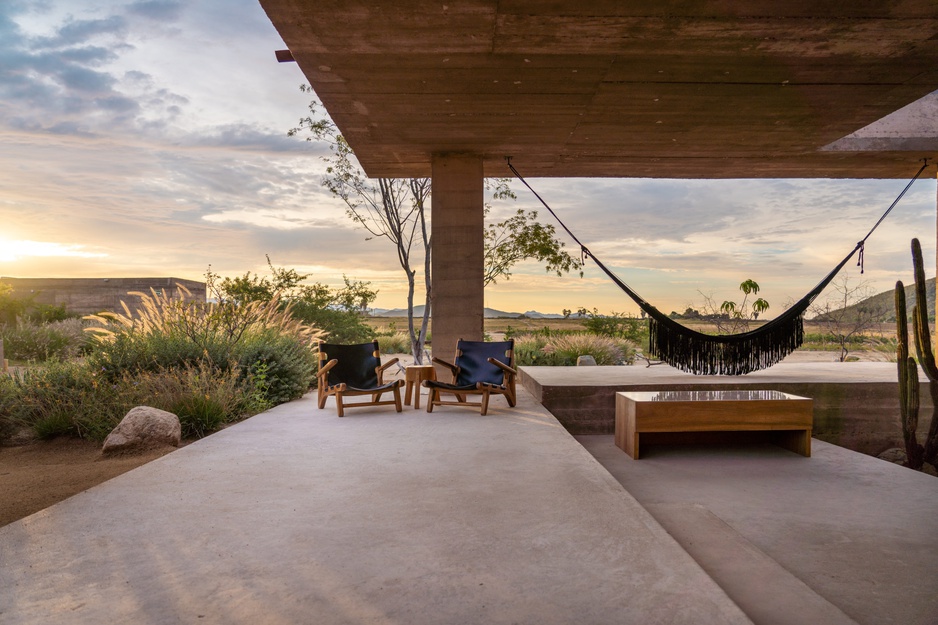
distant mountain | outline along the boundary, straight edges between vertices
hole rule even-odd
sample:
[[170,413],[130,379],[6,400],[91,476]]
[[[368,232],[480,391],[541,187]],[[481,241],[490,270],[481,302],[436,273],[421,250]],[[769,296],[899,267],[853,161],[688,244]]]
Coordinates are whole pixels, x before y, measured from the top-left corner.
[[[534,319],[561,319],[565,317],[562,314],[552,313],[542,313],[535,311],[528,311],[523,315],[527,318]],[[572,318],[576,315],[571,315]]]
[[[511,312],[507,312],[489,308],[484,308],[484,318],[518,318],[522,317],[531,318],[563,318],[563,315],[552,313],[542,313],[535,311],[529,311],[525,313]],[[374,309],[373,316],[380,317],[407,317],[407,309]],[[416,317],[423,316],[424,306],[420,305],[414,307],[414,313]]]
[[[889,290],[878,294],[843,309],[832,311],[832,315],[838,313],[842,310],[852,311],[862,307],[876,311],[880,311],[880,322],[895,322],[895,297],[894,290]],[[934,277],[926,280],[926,295],[929,318],[931,322],[935,320],[936,281]],[[915,303],[914,284],[905,285],[905,292],[907,312],[911,315],[912,308]]]

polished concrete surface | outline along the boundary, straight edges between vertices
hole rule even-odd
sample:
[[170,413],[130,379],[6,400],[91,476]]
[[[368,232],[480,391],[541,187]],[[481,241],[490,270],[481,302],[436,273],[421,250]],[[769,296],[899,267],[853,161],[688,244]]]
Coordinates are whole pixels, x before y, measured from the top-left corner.
[[[331,405],[319,412],[312,397],[282,405],[0,530],[0,623],[583,623],[936,624],[938,613],[938,479],[815,440],[811,459],[771,446],[649,446],[643,460],[632,460],[605,435],[572,437],[524,390],[516,410],[495,399],[488,417],[455,406],[397,414],[382,407],[351,410],[340,420]],[[566,370],[581,385],[598,368]]]
[[749,623],[743,612],[635,499],[524,391],[517,409],[510,410],[497,398],[486,418],[462,408],[437,408],[432,414],[407,408],[399,415],[382,407],[351,410],[340,420],[332,409],[318,411],[312,396],[270,410],[0,530],[0,623],[457,623],[714,623]]
[[637,462],[620,450],[608,434],[576,437],[645,508],[683,545],[756,623],[834,623],[854,621],[863,624],[927,625],[938,622],[938,478],[815,440],[810,459],[772,445],[731,447],[649,446]]

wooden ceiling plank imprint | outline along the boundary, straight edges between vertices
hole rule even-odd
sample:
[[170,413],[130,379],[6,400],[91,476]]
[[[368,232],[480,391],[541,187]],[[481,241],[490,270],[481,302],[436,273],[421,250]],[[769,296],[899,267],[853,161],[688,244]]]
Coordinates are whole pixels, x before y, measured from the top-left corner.
[[[936,154],[885,152],[819,153],[822,148],[938,89],[938,3],[933,0],[855,0],[849,3],[761,0],[749,2],[666,0],[572,2],[555,0],[475,0],[445,5],[406,0],[392,3],[373,0],[260,0],[290,51],[369,175],[428,175],[434,152],[471,151],[483,155],[485,172],[501,167],[499,161],[509,150],[535,164],[528,175],[647,175],[662,158],[668,158],[677,173],[691,177],[768,176],[774,159],[779,175],[907,177],[906,161]],[[883,142],[855,142],[850,146],[895,147]],[[929,147],[930,142],[909,140],[895,145]]]

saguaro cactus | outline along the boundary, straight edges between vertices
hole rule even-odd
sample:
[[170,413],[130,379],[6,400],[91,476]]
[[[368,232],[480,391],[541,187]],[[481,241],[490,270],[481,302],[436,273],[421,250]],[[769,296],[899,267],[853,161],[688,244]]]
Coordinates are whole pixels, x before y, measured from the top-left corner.
[[920,404],[918,370],[915,360],[909,356],[908,337],[908,318],[906,313],[905,290],[901,280],[896,285],[895,297],[897,328],[897,355],[899,382],[900,410],[908,467],[919,470],[927,462],[934,465],[938,456],[938,419],[934,409],[938,404],[938,370],[931,344],[931,332],[929,326],[923,257],[918,239],[912,239],[912,250],[916,303],[912,311],[912,321],[916,353],[919,362],[929,381],[929,389],[933,406],[931,424],[923,446],[917,442],[917,429]]

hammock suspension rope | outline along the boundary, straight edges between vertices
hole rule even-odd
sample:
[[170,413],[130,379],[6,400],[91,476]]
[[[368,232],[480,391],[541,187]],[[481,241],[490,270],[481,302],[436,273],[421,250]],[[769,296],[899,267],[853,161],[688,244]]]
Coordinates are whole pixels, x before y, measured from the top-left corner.
[[804,339],[803,316],[811,304],[855,254],[859,253],[857,264],[864,273],[864,244],[902,198],[928,165],[928,159],[923,159],[923,165],[876,223],[850,253],[806,295],[774,319],[753,330],[731,335],[711,335],[702,333],[682,325],[661,312],[645,300],[596,257],[573,233],[539,194],[532,188],[511,163],[511,157],[506,157],[508,168],[533,194],[567,233],[580,247],[582,259],[588,257],[624,292],[645,312],[649,320],[649,355],[685,372],[703,375],[741,375],[773,366],[802,345]]

